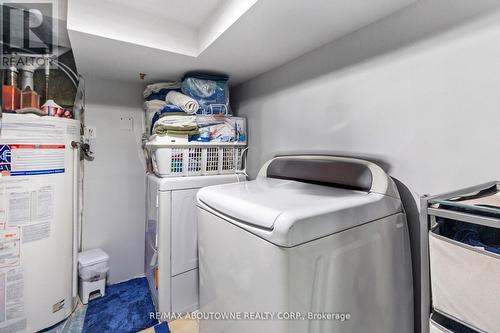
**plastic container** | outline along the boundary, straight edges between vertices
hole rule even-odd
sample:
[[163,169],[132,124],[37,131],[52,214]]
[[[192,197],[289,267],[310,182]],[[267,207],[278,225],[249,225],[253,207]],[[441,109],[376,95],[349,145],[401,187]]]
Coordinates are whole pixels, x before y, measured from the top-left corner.
[[431,275],[432,300],[434,309],[480,332],[499,333],[500,329],[500,298],[498,294],[500,287],[500,255],[447,238],[439,234],[439,228],[434,228],[429,235],[430,265]]
[[198,114],[213,115],[226,115],[230,113],[229,106],[229,93],[228,76],[224,75],[196,72],[189,72],[184,75],[181,86],[182,93],[196,100],[199,104]]
[[20,108],[21,94],[21,93],[20,89],[14,86],[7,85],[3,85],[2,88],[2,110],[8,112],[13,112],[18,109]]
[[21,108],[36,108],[38,109],[40,107],[39,102],[39,96],[37,92],[33,90],[28,86],[26,89],[21,92]]
[[243,163],[243,154],[246,147],[240,144],[222,144],[202,143],[200,144],[174,145],[170,146],[160,146],[148,145],[152,152],[152,157],[153,171],[160,177],[200,176],[236,173],[242,169]]
[[87,304],[89,300],[93,296],[101,297],[105,295],[106,276],[109,269],[108,260],[109,262],[109,257],[101,248],[97,248],[81,252],[78,257],[78,266],[80,279],[79,284],[79,293],[83,304]]

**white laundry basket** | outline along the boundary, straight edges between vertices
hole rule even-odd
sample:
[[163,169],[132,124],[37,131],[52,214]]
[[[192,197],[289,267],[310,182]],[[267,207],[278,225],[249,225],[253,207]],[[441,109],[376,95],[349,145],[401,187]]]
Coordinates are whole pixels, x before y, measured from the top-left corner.
[[109,269],[108,260],[109,262],[109,257],[101,248],[97,248],[81,252],[78,257],[79,281],[79,294],[83,304],[87,304],[90,298],[103,297],[105,294],[106,276]]
[[243,162],[244,152],[247,147],[243,144],[225,144],[221,143],[215,144],[211,143],[209,144],[178,144],[155,146],[157,145],[150,145],[153,170],[158,176],[163,177],[196,176],[227,174],[236,173],[243,169]]
[[434,228],[429,234],[431,280],[433,307],[438,311],[454,318],[469,326],[488,333],[500,333],[500,299],[498,291],[500,290],[500,255],[447,238],[439,234],[439,228]]

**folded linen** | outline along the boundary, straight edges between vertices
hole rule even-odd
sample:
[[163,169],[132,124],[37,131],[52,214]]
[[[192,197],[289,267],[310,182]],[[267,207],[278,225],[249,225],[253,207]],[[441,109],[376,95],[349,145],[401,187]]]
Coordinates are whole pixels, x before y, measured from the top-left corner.
[[197,123],[199,127],[203,127],[217,124],[221,124],[224,123],[224,118],[222,117],[217,117],[210,115],[198,115],[197,118]]
[[189,114],[194,114],[198,111],[199,106],[198,102],[190,97],[176,91],[170,91],[166,96],[166,97],[165,101],[170,104],[173,104],[178,106],[184,111]]
[[143,107],[143,109],[147,112],[157,112],[162,110],[168,103],[164,101],[156,100],[150,100],[152,101],[148,101],[144,102]]
[[170,116],[174,115],[181,116],[186,116],[187,114],[181,110],[180,112],[170,111],[167,112],[163,111],[165,109],[162,109],[162,111],[157,112],[153,114],[153,116],[147,119],[147,128],[149,128],[151,133],[153,132],[153,128],[155,124],[158,120],[159,119],[164,116]]
[[182,130],[172,130],[166,129],[168,130],[161,131],[156,134],[161,135],[164,133],[166,135],[188,135],[189,137],[192,136],[199,135],[199,133],[198,129],[188,130],[190,131]]
[[145,111],[145,122],[146,128],[152,130],[153,125],[156,120],[154,119],[156,114],[158,114],[158,118],[161,111],[167,104],[166,102],[157,100],[152,100],[154,101],[146,101],[143,105],[143,107]]
[[[189,132],[195,130],[197,131],[198,127],[196,123],[196,116],[173,115],[165,114],[155,122],[153,129],[153,134],[167,134],[167,131],[178,131]],[[177,134],[183,134],[181,133],[174,133]],[[184,134],[190,134],[186,133]]]
[[159,93],[162,89],[177,90],[181,88],[181,82],[179,81],[168,81],[164,82],[161,82],[148,85],[145,89],[143,93],[143,97],[146,98],[155,93]]
[[153,101],[146,101],[143,106],[144,110],[149,114],[157,113],[158,112],[162,113],[169,112],[167,113],[176,112],[184,112],[179,106],[171,104],[167,104],[167,102],[163,101],[155,100],[151,100]]
[[175,105],[169,104],[163,101],[154,100],[152,101],[146,101],[144,104],[144,109],[146,113],[145,118],[146,124],[146,128],[150,129],[151,133],[155,123],[160,117],[163,113],[182,115],[187,115],[181,108]]
[[220,124],[212,125],[205,128],[208,128],[210,132],[210,140],[212,141],[223,142],[231,142],[236,141],[236,134],[235,129],[230,123],[226,122],[222,123],[224,124]]

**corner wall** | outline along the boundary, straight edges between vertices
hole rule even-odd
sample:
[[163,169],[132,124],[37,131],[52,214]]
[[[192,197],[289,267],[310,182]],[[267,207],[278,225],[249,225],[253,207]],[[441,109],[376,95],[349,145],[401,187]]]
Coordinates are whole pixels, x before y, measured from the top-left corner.
[[415,332],[420,332],[420,238],[418,214],[418,197],[427,193],[439,193],[500,178],[500,158],[496,152],[500,137],[500,17],[499,2],[487,0],[422,0],[387,18],[298,58],[287,64],[240,85],[232,90],[233,106],[239,116],[247,117],[249,130],[248,170],[251,177],[255,177],[261,165],[276,154],[311,153],[335,154],[360,157],[375,161],[396,179],[404,200],[408,215],[411,241],[415,292]]
[[116,283],[143,275],[144,247],[145,189],[145,168],[140,146],[143,123],[142,98],[143,85],[139,83],[125,83],[86,78],[86,101],[85,120],[86,126],[96,126],[95,161],[85,161],[84,188],[84,216],[82,226],[82,241],[84,249],[100,247],[110,255],[109,283]]

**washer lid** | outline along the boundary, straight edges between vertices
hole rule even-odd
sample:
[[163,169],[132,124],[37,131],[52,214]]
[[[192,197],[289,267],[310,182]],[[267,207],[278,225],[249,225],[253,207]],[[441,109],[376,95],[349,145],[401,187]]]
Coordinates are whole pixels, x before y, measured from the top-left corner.
[[401,212],[401,204],[398,199],[377,193],[370,193],[285,180],[268,178],[242,183],[221,185],[203,188],[198,193],[198,204],[210,208],[227,220],[253,232],[261,229],[262,233],[256,232],[261,236],[276,244],[284,246],[292,246],[357,226],[390,215]]
[[366,161],[336,157],[312,156],[277,157],[265,164],[256,180],[244,183],[220,185],[203,188],[198,193],[198,205],[226,220],[281,246],[293,246],[367,223],[402,211],[402,205],[393,182],[378,166]]

